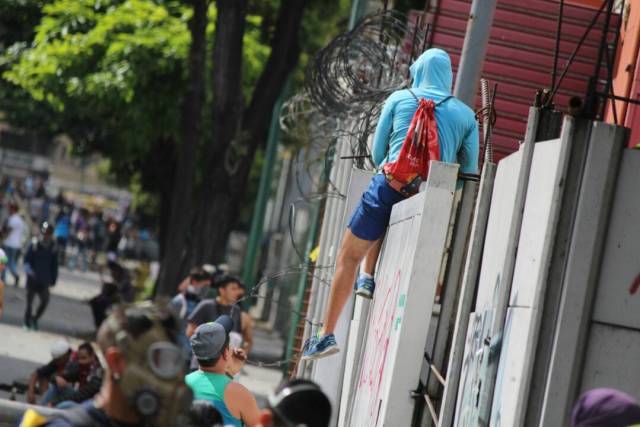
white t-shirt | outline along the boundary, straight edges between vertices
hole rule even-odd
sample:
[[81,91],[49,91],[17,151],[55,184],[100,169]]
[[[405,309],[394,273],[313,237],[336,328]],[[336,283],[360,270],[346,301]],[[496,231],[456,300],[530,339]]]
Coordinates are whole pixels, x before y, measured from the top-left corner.
[[15,213],[9,217],[8,221],[8,225],[10,229],[8,236],[5,240],[4,244],[11,248],[18,249],[22,248],[22,236],[24,231],[25,225],[23,221],[18,213]]

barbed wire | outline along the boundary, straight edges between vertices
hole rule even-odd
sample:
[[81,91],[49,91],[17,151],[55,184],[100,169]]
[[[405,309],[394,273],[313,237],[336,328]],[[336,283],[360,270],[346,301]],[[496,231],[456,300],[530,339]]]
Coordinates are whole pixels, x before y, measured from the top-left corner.
[[[373,170],[374,166],[370,155],[369,140],[375,128],[383,103],[392,92],[408,85],[409,67],[413,57],[426,47],[428,27],[424,28],[422,19],[410,24],[405,14],[391,10],[384,10],[367,16],[352,29],[338,36],[324,48],[318,52],[307,68],[304,89],[285,102],[281,111],[280,124],[284,132],[305,134],[308,148],[329,147],[335,140],[349,144],[355,168]],[[334,153],[325,152],[325,164],[330,163]],[[301,127],[305,127],[305,132],[300,132]]]
[[307,70],[305,89],[316,108],[326,116],[333,117],[364,112],[370,109],[370,105],[382,102],[390,93],[406,85],[405,71],[410,61],[411,49],[404,46],[410,35],[410,29],[406,22],[406,16],[396,11],[382,11],[368,16],[358,23],[354,29],[336,37],[327,47],[319,51]]

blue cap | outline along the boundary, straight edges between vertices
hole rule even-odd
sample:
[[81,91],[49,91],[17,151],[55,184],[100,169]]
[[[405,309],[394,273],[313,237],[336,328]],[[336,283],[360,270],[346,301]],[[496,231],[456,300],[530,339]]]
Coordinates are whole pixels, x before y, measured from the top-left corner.
[[197,327],[190,339],[191,347],[194,354],[197,359],[215,359],[219,357],[225,348],[225,344],[227,341],[227,337],[233,326],[233,320],[227,315],[222,315],[213,322],[205,323]]

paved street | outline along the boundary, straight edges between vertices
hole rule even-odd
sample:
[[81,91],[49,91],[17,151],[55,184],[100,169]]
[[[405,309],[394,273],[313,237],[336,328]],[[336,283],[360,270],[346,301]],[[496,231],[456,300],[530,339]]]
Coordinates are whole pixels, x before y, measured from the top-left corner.
[[[5,286],[5,315],[0,321],[0,384],[10,384],[14,381],[26,383],[34,369],[50,360],[49,347],[51,342],[62,337],[67,339],[75,346],[94,333],[93,321],[90,309],[86,301],[99,292],[100,288],[99,274],[91,273],[71,272],[67,270],[61,270],[58,284],[53,287],[49,307],[40,321],[40,331],[27,331],[22,328],[25,300],[24,280],[18,289],[11,285]],[[264,405],[266,396],[274,389],[281,379],[280,370],[246,366],[239,380],[256,395],[260,404]],[[251,359],[266,362],[272,362],[282,357],[282,341],[279,337],[257,330]],[[0,390],[0,398],[8,398],[10,393]],[[24,396],[18,395],[17,400],[24,401]]]
[[[71,272],[65,269],[61,270],[58,284],[53,288],[48,308],[40,322],[40,331],[27,331],[22,328],[26,294],[23,281],[18,289],[9,284],[5,288],[5,312],[0,324],[0,384],[10,384],[14,381],[26,383],[31,372],[38,366],[50,361],[49,346],[51,342],[62,337],[66,338],[74,345],[80,344],[82,338],[91,336],[94,332],[93,322],[90,309],[86,301],[99,292],[100,286],[99,275],[92,273]],[[8,393],[0,390],[0,397],[8,397]],[[18,400],[22,400],[25,396],[18,396]],[[12,284],[12,279],[7,280]]]

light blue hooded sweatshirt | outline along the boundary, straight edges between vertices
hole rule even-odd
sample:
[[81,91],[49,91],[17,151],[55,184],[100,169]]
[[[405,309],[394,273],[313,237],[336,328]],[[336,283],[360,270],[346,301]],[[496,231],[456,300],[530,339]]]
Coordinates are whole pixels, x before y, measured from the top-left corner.
[[[435,115],[438,128],[441,161],[460,164],[460,171],[464,173],[478,173],[479,137],[478,128],[474,113],[467,105],[455,98],[452,98],[435,108]],[[387,163],[396,160],[398,156],[418,103],[408,89],[393,92],[384,104],[375,132],[372,151],[372,158],[379,171]],[[452,81],[452,69],[449,55],[444,50],[432,48],[424,52],[410,67],[410,73],[413,80],[411,91],[419,98],[433,99],[435,103],[451,95]]]

